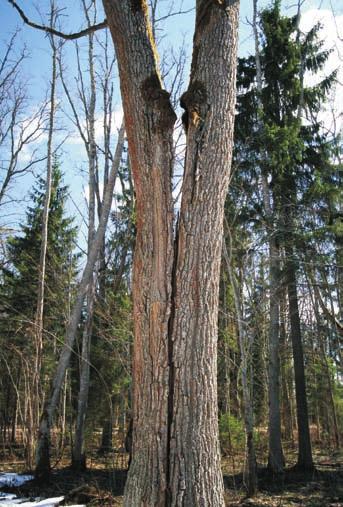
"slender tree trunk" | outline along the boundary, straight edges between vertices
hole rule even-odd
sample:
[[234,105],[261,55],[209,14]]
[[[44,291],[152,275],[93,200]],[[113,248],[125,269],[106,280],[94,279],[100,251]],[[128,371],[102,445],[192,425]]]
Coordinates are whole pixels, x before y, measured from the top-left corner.
[[[95,284],[96,278],[93,272],[88,288],[86,310],[87,316],[82,338],[82,346],[80,370],[80,381],[78,399],[77,417],[72,456],[73,467],[77,469],[86,468],[86,457],[84,451],[84,441],[86,414],[88,403],[90,372],[90,357],[91,339],[93,323],[95,292]],[[91,246],[94,240],[95,228],[95,202],[97,151],[95,137],[96,84],[94,68],[94,46],[93,42],[94,34],[88,35],[88,57],[90,84],[90,98],[88,108],[87,122],[88,128],[88,144],[86,145],[88,157],[89,181],[88,212],[88,257],[91,251]],[[86,5],[83,0],[83,6],[89,27],[91,25],[91,21],[89,17]],[[99,249],[99,254],[101,255],[105,239],[104,234]]]
[[287,303],[286,299],[287,295],[284,287],[282,287],[280,298],[280,345],[281,367],[282,391],[282,409],[284,432],[285,439],[289,440],[293,443],[294,442],[293,429],[293,411],[292,402],[289,390],[289,377],[287,365],[289,364],[287,343],[286,338],[286,309]]
[[102,454],[108,452],[112,450],[113,428],[113,420],[112,418],[108,418],[103,422],[102,431],[101,444],[99,450],[99,454]]
[[241,299],[235,277],[227,251],[224,242],[224,255],[230,280],[232,286],[236,313],[237,318],[239,345],[241,356],[241,373],[243,397],[243,409],[246,434],[247,463],[245,469],[245,479],[247,491],[249,497],[255,495],[257,491],[257,469],[255,449],[253,437],[254,424],[253,403],[249,383],[249,356],[251,353],[251,341],[248,334],[247,324],[244,317]]
[[[276,236],[276,230],[277,226],[276,222],[275,199],[274,202],[274,211],[272,207],[269,187],[267,177],[262,167],[262,191],[268,236],[269,250],[269,281],[270,303],[269,312],[270,318],[269,333],[269,364],[268,373],[269,381],[268,385],[269,407],[269,444],[268,467],[273,473],[283,473],[284,461],[281,440],[280,394],[280,372],[279,349],[279,300],[280,270],[279,249]],[[253,26],[255,45],[256,74],[259,106],[262,109],[262,73],[258,40],[257,21],[257,0],[253,0]],[[262,154],[263,162],[268,159],[264,149],[262,149]],[[260,129],[262,133],[263,127],[263,123],[259,118]]]
[[269,443],[268,468],[274,473],[283,473],[284,465],[284,460],[281,439],[280,395],[280,366],[279,351],[280,347],[279,336],[279,282],[279,275],[280,271],[279,262],[279,249],[276,243],[275,239],[270,239],[269,251],[270,259],[270,316],[269,339],[269,366],[268,370],[269,376],[268,392],[269,396]]
[[[32,436],[30,440],[32,460],[29,466],[33,469],[36,440],[35,434],[39,424],[39,416],[41,409],[42,400],[41,383],[41,375],[43,348],[43,329],[44,307],[45,278],[46,266],[46,255],[48,243],[48,227],[52,180],[53,158],[53,139],[55,116],[56,100],[57,62],[57,48],[53,36],[50,36],[50,43],[52,50],[52,71],[50,87],[50,101],[49,122],[47,146],[47,164],[44,203],[42,219],[40,259],[38,269],[37,303],[36,307],[35,324],[35,352],[33,373],[32,380],[32,391],[30,399],[32,406],[31,415],[32,413],[31,430]],[[54,26],[54,21],[56,17],[54,2],[52,0],[51,5],[51,13],[50,26]]]
[[90,351],[92,330],[94,309],[95,288],[93,279],[90,284],[92,291],[89,291],[87,295],[87,318],[83,332],[80,371],[80,382],[78,398],[78,403],[75,434],[73,445],[72,460],[73,468],[78,469],[86,469],[86,461],[84,436],[85,434],[85,424],[87,412],[89,390],[90,370]]
[[[336,449],[339,449],[341,445],[339,427],[337,415],[336,406],[334,398],[332,381],[331,374],[324,343],[323,338],[320,331],[321,327],[321,319],[320,315],[319,308],[321,297],[318,286],[313,273],[311,267],[309,267],[308,271],[310,292],[316,318],[317,324],[317,329],[319,344],[319,348],[325,368],[326,377],[332,414],[334,439]],[[311,288],[310,282],[313,287],[313,292]],[[309,262],[308,265],[310,266]]]
[[[294,254],[293,223],[293,200],[289,194],[288,197],[284,196],[285,201],[283,206],[285,229],[287,231],[284,244],[285,252],[285,262],[284,267],[288,298],[290,321],[290,333],[292,343],[294,366],[297,415],[298,437],[298,456],[297,467],[302,470],[309,471],[313,470],[313,466],[308,414],[305,375],[304,360],[298,300],[296,273],[296,263]],[[294,185],[289,181],[289,188],[293,189]]]
[[124,140],[124,124],[119,131],[117,146],[115,155],[111,169],[108,186],[105,191],[103,202],[103,207],[98,227],[88,256],[86,265],[83,272],[76,299],[70,316],[70,320],[67,327],[65,341],[58,363],[53,380],[52,390],[50,396],[47,401],[41,418],[38,443],[36,457],[36,469],[35,473],[38,478],[47,478],[50,474],[50,432],[64,379],[66,371],[68,367],[74,343],[77,329],[80,319],[83,302],[92,279],[95,264],[98,257],[99,251],[105,232],[111,208],[113,193],[116,177],[120,162]]

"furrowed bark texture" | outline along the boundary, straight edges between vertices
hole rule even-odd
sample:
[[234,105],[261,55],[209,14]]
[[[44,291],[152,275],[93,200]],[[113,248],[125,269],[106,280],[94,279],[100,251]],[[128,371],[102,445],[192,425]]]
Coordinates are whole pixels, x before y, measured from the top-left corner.
[[157,69],[155,50],[147,15],[147,3],[143,0],[104,0],[106,15],[115,45],[118,62],[125,119],[136,195],[137,231],[133,284],[135,335],[133,361],[133,437],[132,460],[126,485],[124,503],[125,507],[178,506],[224,506],[217,427],[216,363],[218,291],[224,202],[229,178],[233,131],[238,1],[198,1],[190,87],[181,100],[188,126],[185,171],[182,202],[177,234],[173,245],[173,213],[171,189],[173,158],[172,134],[175,117],[167,92],[163,91]]
[[176,117],[169,100],[169,95],[162,87],[157,69],[153,43],[147,15],[147,7],[145,1],[104,1],[106,14],[116,49],[125,119],[136,198],[136,243],[133,274],[134,323],[133,383],[133,409],[134,413],[132,459],[126,486],[124,505],[128,507],[141,506],[165,506],[167,457],[168,357],[168,323],[170,314],[171,276],[173,257],[173,214],[171,184],[173,153],[173,128]]
[[217,429],[217,323],[219,278],[222,244],[223,210],[229,180],[234,116],[235,94],[238,2],[219,2],[198,1],[190,83],[188,90],[181,98],[181,104],[185,109],[188,118],[187,149],[179,224],[173,308],[172,351],[172,370],[173,394],[170,449],[170,506],[223,506],[224,502]]

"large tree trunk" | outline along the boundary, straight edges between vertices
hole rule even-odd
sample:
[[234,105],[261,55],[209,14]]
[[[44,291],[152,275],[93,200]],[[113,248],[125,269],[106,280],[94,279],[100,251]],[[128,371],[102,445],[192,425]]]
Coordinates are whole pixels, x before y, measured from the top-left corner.
[[116,151],[112,166],[108,185],[105,191],[102,211],[97,230],[87,258],[87,262],[83,272],[77,295],[66,332],[65,342],[59,360],[53,380],[52,390],[42,414],[39,431],[39,437],[36,455],[36,468],[35,473],[38,478],[45,478],[49,476],[50,472],[50,431],[66,373],[72,352],[77,329],[80,319],[83,302],[92,278],[94,268],[104,236],[111,208],[114,187],[117,173],[121,158],[124,141],[124,125],[122,125],[119,133]]
[[135,335],[133,365],[133,455],[125,491],[124,506],[205,505],[224,506],[217,432],[216,363],[218,290],[221,250],[223,209],[229,177],[233,125],[238,9],[238,2],[198,0],[196,29],[190,87],[182,99],[188,128],[186,161],[179,229],[175,245],[175,266],[172,274],[174,253],[173,244],[171,180],[173,161],[173,128],[175,117],[167,92],[163,90],[156,64],[154,43],[148,19],[146,0],[103,0],[117,54],[125,119],[136,194],[137,232],[133,282]]
[[224,505],[217,428],[217,321],[220,266],[222,247],[224,205],[229,181],[232,146],[235,94],[238,6],[237,2],[214,2],[198,1],[197,6],[192,65],[189,88],[180,100],[188,119],[187,148],[177,242],[173,302],[170,386],[170,414],[171,420],[170,449],[170,505],[210,505],[214,507]]
[[136,241],[133,276],[134,321],[133,384],[133,435],[132,460],[126,485],[124,505],[128,507],[164,505],[166,493],[167,459],[168,371],[168,325],[170,313],[171,277],[173,258],[173,214],[171,184],[173,157],[173,128],[176,117],[169,100],[169,94],[163,90],[156,64],[153,42],[144,1],[114,1],[104,0],[104,6],[116,49],[125,119],[136,198]]

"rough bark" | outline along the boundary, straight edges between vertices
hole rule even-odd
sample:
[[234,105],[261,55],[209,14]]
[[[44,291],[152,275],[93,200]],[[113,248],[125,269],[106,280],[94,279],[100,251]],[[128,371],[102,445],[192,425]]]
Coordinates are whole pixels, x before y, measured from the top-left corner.
[[137,232],[133,284],[135,335],[133,366],[133,456],[125,491],[124,506],[199,505],[224,506],[217,432],[216,359],[218,288],[222,230],[223,208],[229,176],[233,120],[238,2],[198,1],[192,69],[189,90],[181,97],[188,123],[186,160],[182,203],[175,249],[175,265],[172,278],[173,250],[171,181],[173,152],[172,137],[175,114],[171,107],[168,93],[162,89],[156,65],[155,50],[147,15],[147,3],[143,1],[104,1],[105,10],[117,53],[123,102],[136,195],[137,215]]
[[126,1],[104,1],[105,10],[115,45],[119,69],[122,97],[136,198],[136,242],[133,273],[134,323],[133,380],[133,405],[134,409],[132,460],[126,485],[124,505],[129,507],[164,505],[166,492],[167,450],[168,367],[168,324],[170,312],[171,276],[173,257],[173,215],[171,185],[173,154],[173,127],[176,117],[169,102],[169,95],[162,87],[157,68],[150,26],[147,17],[147,7],[144,1]]
[[52,390],[42,414],[39,431],[39,436],[36,457],[36,468],[35,473],[38,478],[46,478],[50,473],[50,431],[63,384],[66,371],[68,367],[75,339],[77,329],[80,319],[83,302],[87,292],[89,284],[91,281],[95,263],[98,257],[100,247],[103,239],[111,208],[114,186],[118,169],[120,163],[124,139],[124,126],[122,124],[118,137],[117,147],[110,174],[108,186],[105,191],[102,211],[98,227],[88,256],[86,265],[83,272],[76,299],[70,316],[70,320],[66,332],[65,342],[58,363],[53,380]]
[[[156,65],[155,50],[147,15],[146,1],[104,1],[104,5],[117,52],[124,110],[137,203],[137,233],[133,281],[135,336],[133,366],[134,385],[133,392],[133,456],[126,487],[124,504],[128,506],[173,505],[224,505],[217,434],[216,359],[218,288],[224,199],[228,182],[232,137],[234,100],[236,34],[238,4],[229,5],[225,2],[197,2],[197,17],[190,87],[181,99],[188,118],[187,151],[180,218],[175,246],[175,266],[172,274],[173,253],[171,179],[172,169],[172,135],[175,115],[170,104],[169,94],[162,89]],[[220,85],[213,88],[213,79]]]
[[192,64],[190,82],[187,92],[181,98],[181,104],[184,108],[187,128],[187,147],[177,241],[177,247],[173,302],[172,335],[170,385],[170,415],[171,419],[169,480],[170,486],[170,505],[203,505],[220,506],[224,505],[217,430],[217,324],[219,277],[222,246],[222,230],[224,205],[230,173],[235,96],[236,60],[238,2],[212,2],[198,1],[197,5]]

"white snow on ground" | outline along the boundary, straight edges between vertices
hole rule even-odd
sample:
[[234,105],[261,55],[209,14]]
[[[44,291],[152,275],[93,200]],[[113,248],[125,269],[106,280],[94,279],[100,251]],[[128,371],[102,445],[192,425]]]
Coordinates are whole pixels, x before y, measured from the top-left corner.
[[[33,501],[23,498],[17,498],[16,495],[7,493],[0,492],[0,507],[7,507],[13,505],[20,505],[20,507],[57,507],[64,500],[64,496],[53,498],[45,499],[37,498]],[[0,473],[0,487],[17,487],[33,479],[33,476],[29,475],[21,475],[14,473]],[[72,505],[71,507],[87,507],[84,505]]]
[[0,488],[5,486],[10,487],[15,487],[20,486],[26,482],[31,481],[34,477],[31,475],[21,475],[14,473],[0,473]]
[[58,497],[56,498],[52,498],[43,500],[39,499],[33,501],[27,500],[29,499],[9,498],[3,500],[0,497],[0,507],[12,505],[19,505],[22,507],[34,507],[38,506],[43,507],[55,507],[59,505],[64,499],[64,497]]
[[[12,494],[0,493],[0,507],[5,507],[17,505],[21,507],[55,507],[59,506],[64,499],[64,497],[59,497],[46,499],[42,500],[38,498],[33,501],[28,499],[22,498],[18,498]],[[72,505],[71,507],[87,507],[84,505]]]

